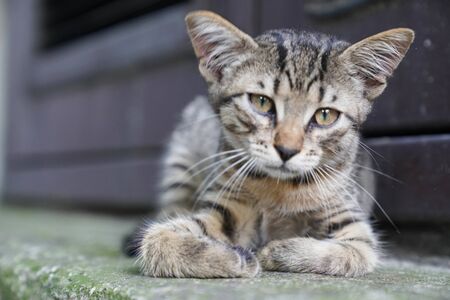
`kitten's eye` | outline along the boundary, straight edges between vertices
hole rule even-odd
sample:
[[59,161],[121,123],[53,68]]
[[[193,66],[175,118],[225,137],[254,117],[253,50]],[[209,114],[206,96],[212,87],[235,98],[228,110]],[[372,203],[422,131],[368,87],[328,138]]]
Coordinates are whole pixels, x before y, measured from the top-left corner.
[[314,121],[320,126],[328,126],[334,123],[338,118],[340,113],[337,111],[333,109],[329,108],[321,108],[316,111],[314,117]]
[[274,111],[274,105],[273,100],[265,96],[256,94],[250,94],[249,97],[250,97],[250,101],[252,104],[259,112],[264,113],[269,113]]

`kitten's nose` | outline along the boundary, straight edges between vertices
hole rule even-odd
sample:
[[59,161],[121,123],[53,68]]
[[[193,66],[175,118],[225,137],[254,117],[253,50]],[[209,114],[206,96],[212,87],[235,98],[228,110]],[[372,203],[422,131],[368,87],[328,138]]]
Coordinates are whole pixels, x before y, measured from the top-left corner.
[[278,145],[274,145],[274,147],[277,151],[280,157],[284,162],[288,160],[300,151],[296,149],[291,149]]

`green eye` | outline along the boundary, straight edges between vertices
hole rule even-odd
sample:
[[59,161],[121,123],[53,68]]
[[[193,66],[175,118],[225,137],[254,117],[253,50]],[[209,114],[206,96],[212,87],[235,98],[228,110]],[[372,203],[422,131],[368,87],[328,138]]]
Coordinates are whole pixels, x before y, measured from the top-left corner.
[[315,123],[316,123],[321,126],[328,126],[334,123],[338,118],[340,113],[337,111],[330,108],[320,108],[322,109],[318,109],[315,113],[314,118]]
[[274,103],[273,103],[272,99],[262,95],[252,94],[250,94],[250,101],[255,108],[260,112],[263,113],[267,113],[273,111],[274,107]]

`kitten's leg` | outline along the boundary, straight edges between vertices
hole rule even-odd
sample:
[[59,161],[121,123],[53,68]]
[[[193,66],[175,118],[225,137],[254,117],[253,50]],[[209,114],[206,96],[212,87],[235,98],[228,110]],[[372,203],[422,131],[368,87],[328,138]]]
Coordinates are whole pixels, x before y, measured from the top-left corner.
[[313,238],[293,238],[282,240],[275,240],[270,242],[259,251],[258,257],[263,269],[275,271],[302,272],[310,272],[324,274],[346,276],[360,276],[372,271],[376,265],[378,260],[377,248],[376,245],[377,241],[370,226],[367,221],[355,219],[344,219],[340,224],[336,224],[331,233],[330,238],[321,240]]
[[[203,278],[226,277],[253,277],[259,272],[259,265],[255,255],[241,247],[233,245],[234,236],[238,232],[235,226],[239,226],[238,213],[242,213],[245,208],[214,204],[208,209],[201,210],[193,216],[180,217],[160,223],[155,223],[146,228],[140,246],[139,254],[142,265],[142,270],[145,275],[157,277],[194,277]],[[239,229],[239,235],[246,234]]]

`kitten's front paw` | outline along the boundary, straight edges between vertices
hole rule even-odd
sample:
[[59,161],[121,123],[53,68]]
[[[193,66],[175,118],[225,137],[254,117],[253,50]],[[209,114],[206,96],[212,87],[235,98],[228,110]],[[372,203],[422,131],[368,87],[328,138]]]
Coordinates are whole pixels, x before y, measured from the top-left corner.
[[281,247],[281,242],[279,241],[272,241],[258,251],[257,256],[259,263],[260,263],[263,270],[272,271],[282,271],[282,268],[283,260],[281,260],[277,259],[278,255],[281,251],[276,250]]
[[149,228],[146,233],[141,244],[140,253],[140,259],[142,263],[142,270],[145,275],[155,277],[195,277],[199,278],[232,277],[253,277],[257,275],[260,269],[258,261],[253,253],[239,246],[231,246],[204,236],[198,236],[188,232],[178,232],[172,228],[163,224],[158,224],[153,228]]
[[293,239],[274,241],[270,242],[258,252],[257,256],[262,268],[269,271],[302,272],[306,272],[330,275],[350,277],[361,276],[373,271],[378,261],[377,253],[373,249],[366,245],[345,245],[333,242],[315,240],[306,238],[304,239]]
[[[239,246],[231,246],[232,251],[238,256],[240,263],[240,267],[237,268],[240,269],[239,273],[242,274],[238,277],[254,277],[259,273],[260,269],[260,265],[256,256],[251,251]],[[226,245],[227,249],[229,247],[231,247]]]

